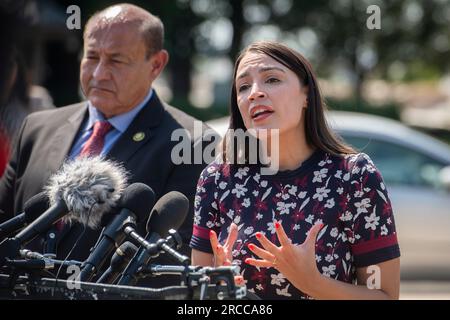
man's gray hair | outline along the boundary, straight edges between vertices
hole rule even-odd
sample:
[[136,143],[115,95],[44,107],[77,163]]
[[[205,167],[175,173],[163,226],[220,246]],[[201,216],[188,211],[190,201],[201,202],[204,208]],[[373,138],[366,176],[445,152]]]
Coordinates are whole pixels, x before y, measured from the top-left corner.
[[[138,29],[142,36],[147,50],[146,55],[146,59],[163,49],[164,35],[164,27],[160,18],[137,6],[130,4],[120,4],[111,6],[95,13],[90,17],[86,23],[83,38],[86,39],[87,34],[90,29],[90,24],[94,23],[97,20],[102,18],[105,13],[115,7],[120,7],[123,11],[110,21],[109,24],[121,23],[128,22],[137,24]],[[134,16],[126,15],[131,12],[136,14]]]

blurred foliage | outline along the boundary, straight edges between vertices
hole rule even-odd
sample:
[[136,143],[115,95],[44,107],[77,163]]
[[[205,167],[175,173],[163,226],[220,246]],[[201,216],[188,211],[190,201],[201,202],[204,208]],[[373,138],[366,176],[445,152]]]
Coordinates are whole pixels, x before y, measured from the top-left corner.
[[400,120],[399,106],[395,104],[374,105],[367,102],[358,102],[354,100],[339,100],[328,98],[326,100],[327,107],[331,110],[356,112],[365,113],[386,117],[396,120]]
[[[388,81],[413,81],[419,79],[436,79],[450,71],[450,28],[450,1],[442,0],[412,1],[404,0],[323,0],[309,1],[275,0],[130,0],[128,2],[141,6],[161,18],[166,28],[165,45],[170,54],[170,60],[168,66],[170,86],[173,93],[173,104],[181,102],[180,107],[202,116],[219,112],[225,108],[212,106],[211,111],[193,110],[187,101],[192,85],[192,77],[197,57],[228,57],[232,62],[243,47],[258,38],[279,40],[303,53],[312,63],[319,76],[325,78],[344,72],[344,80],[353,83],[353,102],[348,105],[366,111],[365,102],[361,100],[362,85],[367,78],[384,79]],[[124,1],[100,0],[57,0],[63,16],[68,5],[77,4],[81,9],[83,25],[93,13],[106,7]],[[66,83],[56,68],[51,68],[52,61],[47,57],[46,70],[51,81],[44,83],[58,96],[73,97],[78,88],[60,88],[60,83]],[[378,5],[381,11],[381,30],[369,30],[365,24],[371,14],[366,12],[369,5]],[[79,62],[75,54],[65,56],[58,54],[64,57],[66,65],[72,65],[66,70],[77,70]],[[50,0],[36,0],[40,3],[57,2]],[[54,101],[58,105],[68,101]],[[216,25],[221,25],[222,29],[218,30]],[[81,32],[78,36],[81,44]]]
[[419,79],[423,79],[433,81],[439,80],[442,75],[442,71],[440,66],[432,64],[430,64],[426,61],[415,61],[410,64],[408,68],[405,72],[402,81],[405,82],[413,82]]
[[[371,114],[393,119],[396,120],[400,120],[399,106],[395,104],[374,105],[367,102],[359,103],[354,100],[339,100],[326,97],[325,102],[329,110],[355,112]],[[200,109],[190,104],[188,100],[184,99],[173,99],[171,104],[178,106],[193,116],[201,120],[206,121],[229,115],[229,110],[228,106],[215,104],[209,108]]]
[[[322,0],[310,1],[276,0],[124,0],[142,7],[160,17],[165,27],[165,48],[170,52],[170,60],[166,68],[173,98],[169,103],[204,121],[228,115],[228,103],[216,100],[210,108],[196,108],[188,99],[197,62],[212,58],[227,58],[233,62],[240,50],[254,40],[268,39],[281,41],[302,53],[310,60],[320,78],[332,78],[353,83],[352,98],[347,100],[326,99],[329,109],[373,114],[399,120],[399,106],[394,104],[372,105],[362,99],[362,86],[366,79],[381,79],[394,82],[411,82],[419,80],[435,81],[450,72],[450,0],[388,0]],[[82,27],[94,13],[110,5],[125,2],[121,0],[0,0],[1,5],[11,10],[27,1],[39,4],[41,18],[40,25],[34,25],[25,33],[23,49],[27,64],[34,64],[40,77],[37,82],[48,88],[57,107],[79,101],[78,77],[82,37],[81,30],[68,30],[65,24],[66,8],[75,4],[81,8]],[[369,30],[366,25],[369,14],[366,9],[371,5],[378,5],[381,11],[381,30]],[[427,131],[450,144],[450,131]],[[5,26],[3,41],[5,48],[9,42],[8,38],[20,38]],[[216,29],[219,24],[223,29]]]
[[181,98],[173,98],[170,103],[172,105],[182,110],[192,116],[202,121],[206,121],[222,117],[229,115],[229,111],[228,106],[224,105],[214,105],[208,108],[198,108],[192,105],[187,99]]

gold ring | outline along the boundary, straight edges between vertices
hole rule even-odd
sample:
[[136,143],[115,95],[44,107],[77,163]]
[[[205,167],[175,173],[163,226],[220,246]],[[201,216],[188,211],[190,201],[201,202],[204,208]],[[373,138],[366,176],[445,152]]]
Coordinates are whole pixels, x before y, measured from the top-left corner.
[[273,262],[272,260],[272,265],[275,267],[277,264],[277,259],[275,256]]

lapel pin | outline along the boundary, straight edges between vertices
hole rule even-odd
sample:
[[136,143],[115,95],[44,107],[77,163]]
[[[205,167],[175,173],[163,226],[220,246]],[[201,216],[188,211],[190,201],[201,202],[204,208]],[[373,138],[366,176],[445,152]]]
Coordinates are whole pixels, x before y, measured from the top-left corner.
[[143,140],[145,137],[145,133],[143,132],[139,132],[135,134],[134,133],[133,139],[135,142],[139,142]]

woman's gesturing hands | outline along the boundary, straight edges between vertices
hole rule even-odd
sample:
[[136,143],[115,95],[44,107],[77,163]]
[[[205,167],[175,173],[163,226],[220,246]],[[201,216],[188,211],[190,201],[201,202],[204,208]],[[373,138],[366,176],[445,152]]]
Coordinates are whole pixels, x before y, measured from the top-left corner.
[[317,268],[315,254],[315,246],[317,236],[324,224],[316,224],[310,230],[306,239],[302,244],[298,245],[293,244],[286,234],[283,228],[279,222],[274,221],[276,233],[280,243],[279,247],[270,241],[260,232],[256,233],[256,237],[263,248],[261,248],[251,243],[248,244],[248,248],[261,259],[256,259],[248,258],[245,262],[251,265],[261,267],[274,267],[286,277],[295,287],[304,292],[308,291],[308,288],[312,285],[311,281],[317,277],[320,273]]
[[[323,226],[323,224],[316,224],[311,228],[305,241],[299,245],[293,244],[286,234],[283,228],[279,222],[275,221],[274,223],[280,246],[275,245],[261,232],[256,232],[256,237],[262,246],[262,248],[252,243],[248,243],[248,248],[261,259],[246,258],[245,263],[258,267],[275,268],[280,272],[296,287],[300,290],[306,293],[313,284],[313,282],[320,274],[316,264],[315,249],[317,235]],[[214,256],[214,267],[231,265],[233,260],[232,253],[233,248],[238,236],[238,227],[233,222],[230,226],[229,234],[223,246],[219,243],[216,232],[210,230],[210,240]]]
[[230,226],[230,230],[228,236],[224,245],[221,245],[218,240],[216,232],[212,230],[210,232],[210,241],[212,248],[214,256],[214,266],[216,267],[223,266],[227,266],[232,264],[232,252],[235,241],[236,242],[238,234],[238,226],[233,222]]

